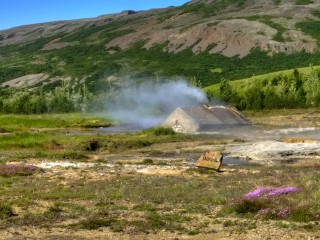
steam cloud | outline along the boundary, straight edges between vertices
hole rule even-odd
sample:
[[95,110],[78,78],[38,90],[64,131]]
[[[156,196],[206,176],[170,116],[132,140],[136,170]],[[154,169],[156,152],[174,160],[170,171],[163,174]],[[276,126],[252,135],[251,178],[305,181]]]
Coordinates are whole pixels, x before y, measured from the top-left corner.
[[196,106],[208,102],[205,94],[201,89],[191,86],[185,81],[177,81],[175,82],[168,82],[157,85],[151,84],[144,84],[137,88],[130,88],[122,90],[113,104],[109,107],[107,111],[110,116],[124,124],[134,125],[141,128],[148,128],[160,124],[176,107],[187,107]]

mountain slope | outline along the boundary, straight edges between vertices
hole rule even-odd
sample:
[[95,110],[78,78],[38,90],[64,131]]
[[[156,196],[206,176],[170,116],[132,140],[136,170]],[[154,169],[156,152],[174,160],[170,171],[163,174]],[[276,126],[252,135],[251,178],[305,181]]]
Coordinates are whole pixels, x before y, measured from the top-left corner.
[[137,12],[127,11],[117,14],[105,15],[95,18],[28,25],[0,31],[0,84],[25,75],[42,73],[50,75],[42,84],[38,82],[35,87],[54,88],[57,79],[70,79],[74,81],[85,81],[92,91],[109,90],[111,85],[123,86],[128,84],[125,76],[130,75],[130,79],[154,78],[159,75],[168,76],[182,76],[200,81],[203,86],[219,82],[221,78],[235,79],[288,68],[307,66],[311,63],[320,64],[319,52],[320,0],[195,0],[181,6]]

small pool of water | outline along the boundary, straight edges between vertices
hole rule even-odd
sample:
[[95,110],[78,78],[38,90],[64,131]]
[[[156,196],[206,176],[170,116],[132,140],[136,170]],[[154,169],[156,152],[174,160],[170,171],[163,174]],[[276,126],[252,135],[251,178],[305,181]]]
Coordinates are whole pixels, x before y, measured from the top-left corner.
[[133,132],[140,131],[144,129],[141,125],[124,124],[122,125],[112,126],[105,128],[99,128],[98,127],[97,132],[101,134],[116,133],[120,133]]
[[[250,165],[252,164],[248,161],[244,159],[233,157],[227,156],[225,155],[223,156],[222,165]],[[190,154],[187,158],[187,162],[196,163],[196,161],[200,158],[201,154]]]
[[223,158],[222,165],[250,165],[250,161],[249,163],[248,161],[243,159],[230,157],[228,156],[224,156]]

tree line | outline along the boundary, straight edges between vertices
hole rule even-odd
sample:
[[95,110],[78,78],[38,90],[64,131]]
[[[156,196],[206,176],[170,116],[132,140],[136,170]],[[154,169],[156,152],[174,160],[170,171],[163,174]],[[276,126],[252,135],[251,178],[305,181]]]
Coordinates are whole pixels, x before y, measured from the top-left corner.
[[[223,79],[220,84],[219,92],[219,96],[207,91],[208,99],[221,99],[227,104],[235,106],[240,110],[249,109],[255,110],[270,109],[320,107],[320,71],[311,66],[308,72],[304,74],[300,73],[297,69],[293,70],[292,74],[288,75],[281,74],[275,77],[268,78],[261,80],[248,80],[243,91],[236,90],[231,85],[229,80]],[[109,89],[103,89],[99,92],[94,91],[88,87],[83,83],[72,83],[68,81],[62,81],[60,85],[49,91],[39,88],[38,90],[6,88],[0,88],[0,113],[27,114],[58,113],[83,112],[90,112],[101,111],[116,98],[119,89],[109,86]],[[201,88],[202,83],[195,78],[192,78],[189,83]]]
[[81,112],[88,112],[103,108],[105,100],[103,95],[94,98],[92,93],[88,89],[85,84],[75,85],[71,85],[71,83],[67,81],[62,81],[60,86],[54,88],[53,90],[49,91],[40,90],[32,91],[26,88],[24,89],[4,88],[0,89],[0,113],[27,114],[59,113]]

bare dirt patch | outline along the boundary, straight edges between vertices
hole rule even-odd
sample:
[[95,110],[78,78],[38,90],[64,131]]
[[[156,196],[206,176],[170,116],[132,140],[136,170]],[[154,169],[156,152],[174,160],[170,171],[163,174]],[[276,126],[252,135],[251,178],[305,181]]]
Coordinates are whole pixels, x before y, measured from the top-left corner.
[[42,50],[48,51],[49,50],[60,49],[70,46],[74,46],[79,45],[79,41],[69,42],[60,42],[60,41],[59,37],[58,39],[55,39],[51,41],[43,46]]
[[49,77],[49,75],[42,73],[38,73],[40,74],[31,74],[20,77],[6,82],[2,83],[2,86],[6,86],[18,88],[22,88],[27,86],[29,87],[34,85],[40,82],[42,82],[48,79]]

